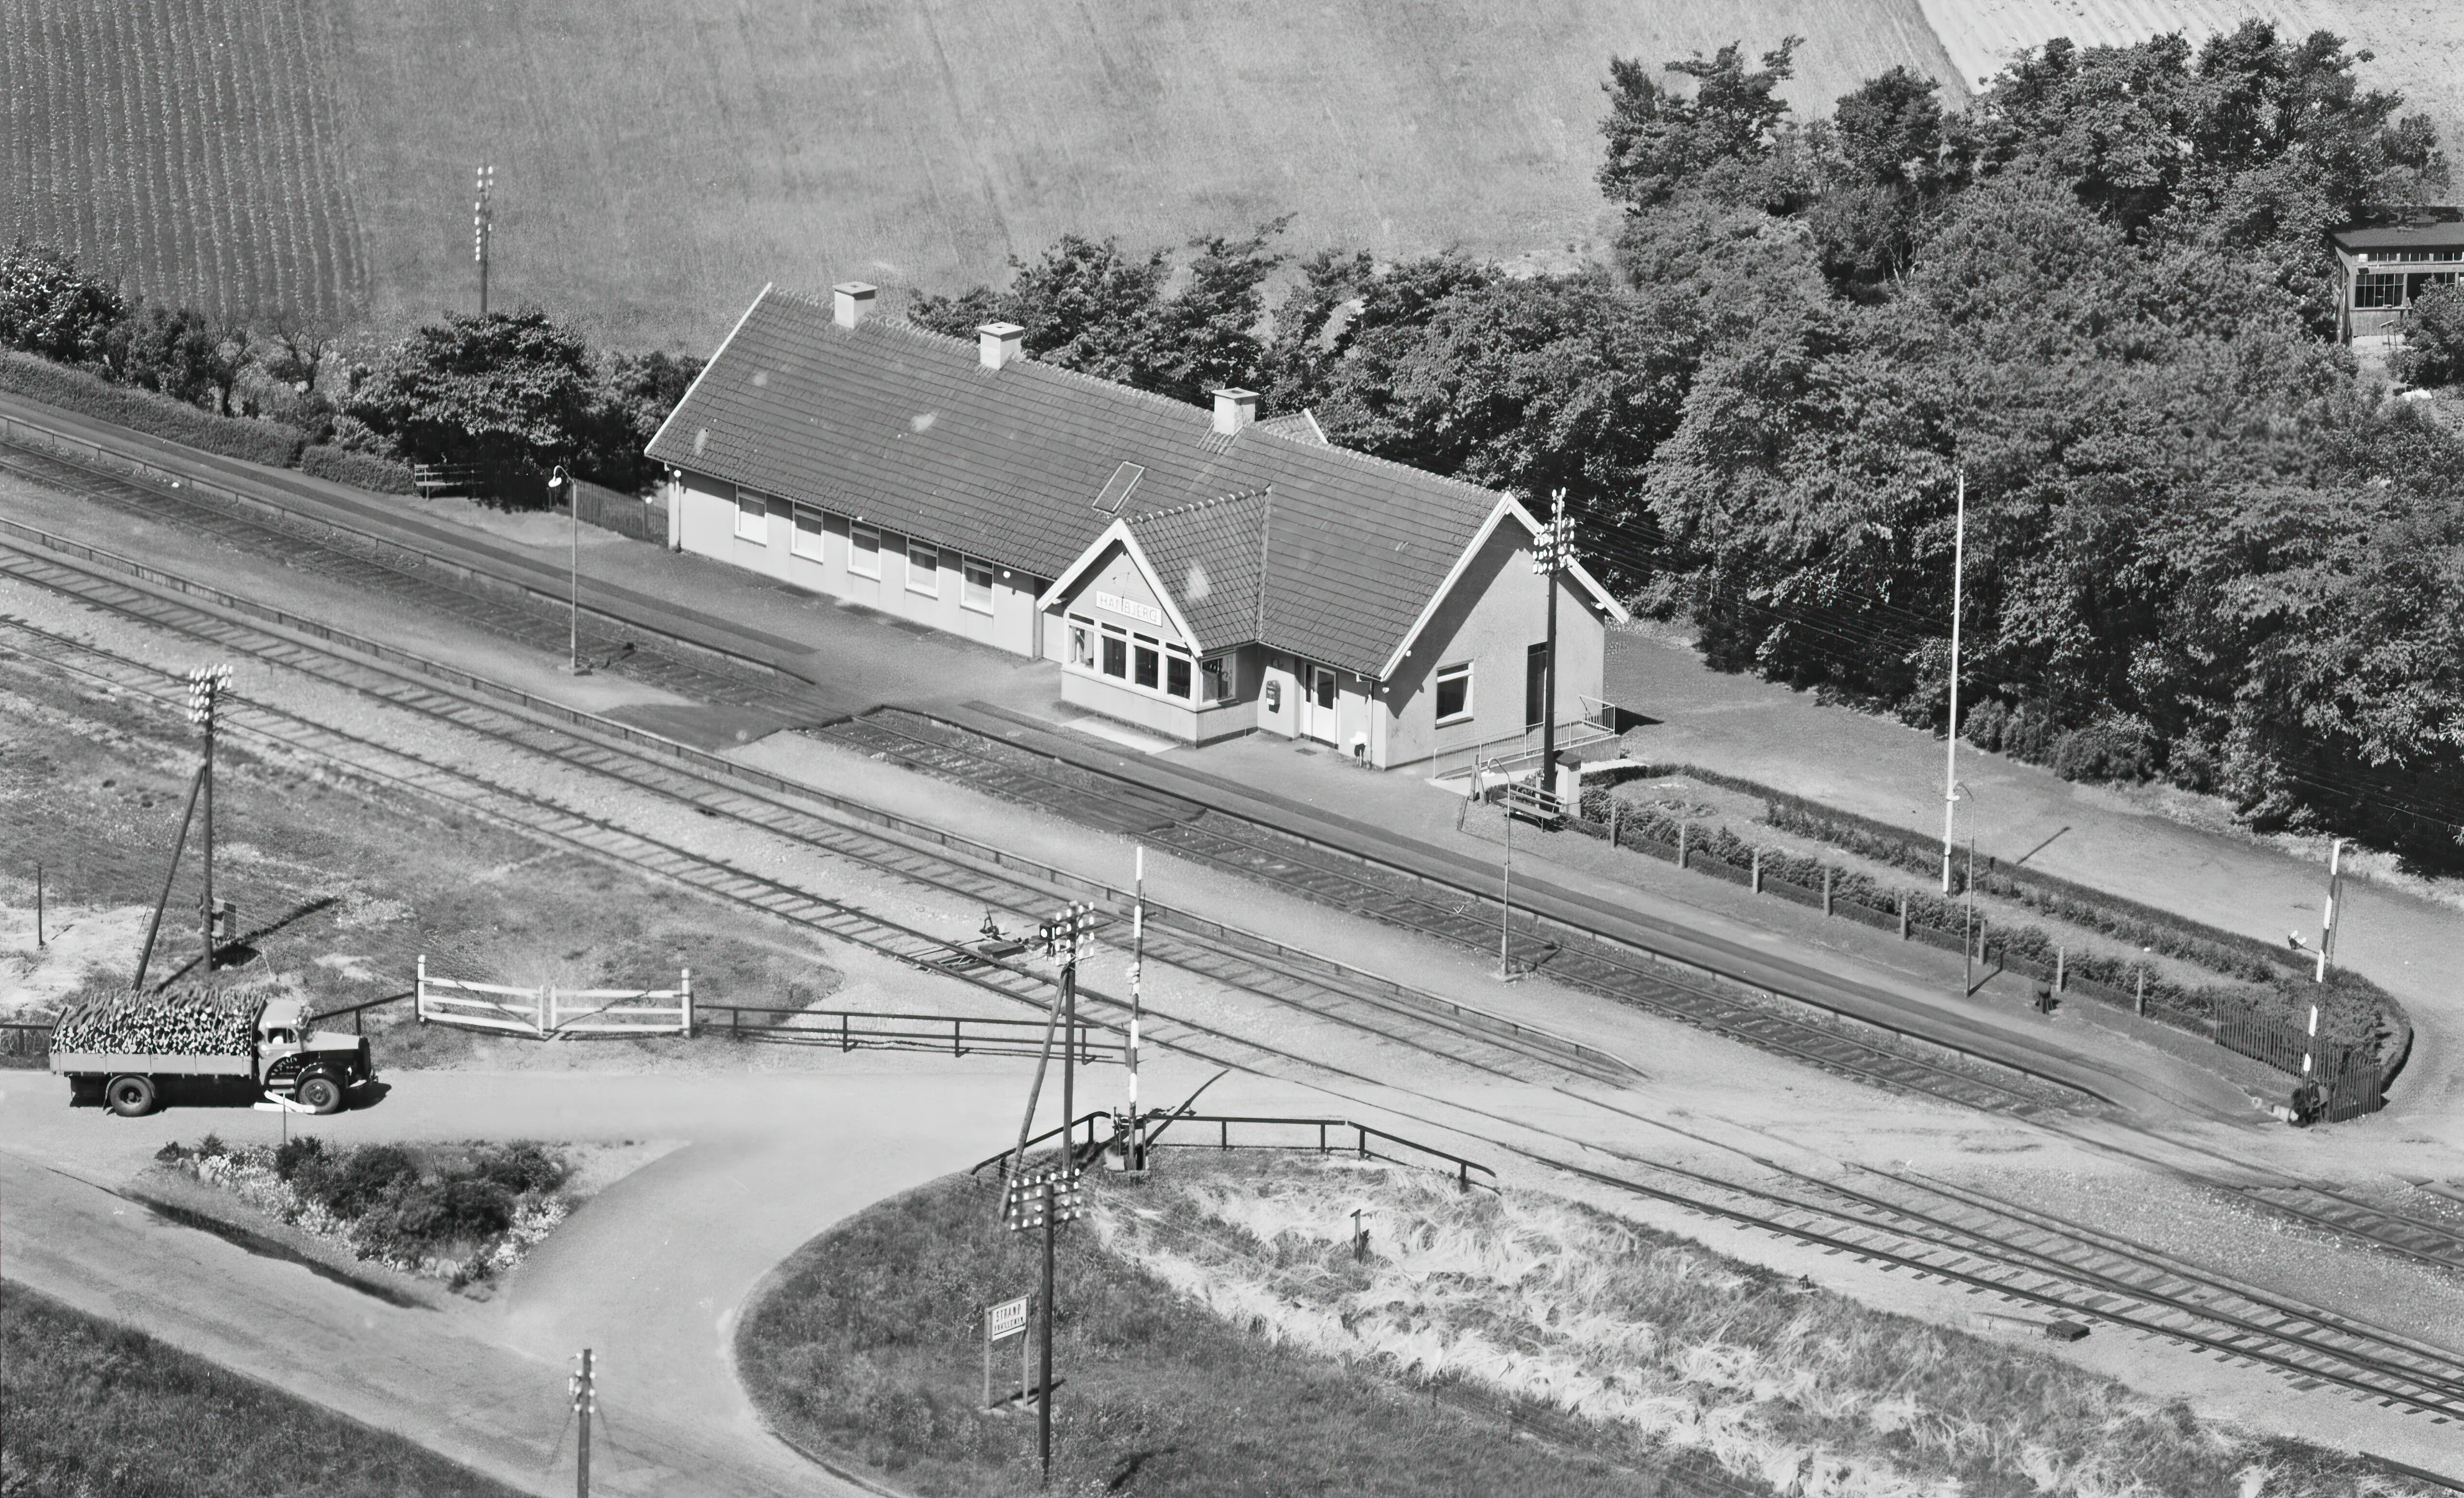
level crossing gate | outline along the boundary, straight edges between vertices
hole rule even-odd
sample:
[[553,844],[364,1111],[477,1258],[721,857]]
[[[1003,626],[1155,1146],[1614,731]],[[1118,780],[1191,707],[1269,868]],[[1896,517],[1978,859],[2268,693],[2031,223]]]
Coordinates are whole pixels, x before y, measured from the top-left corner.
[[694,1019],[689,968],[680,970],[679,984],[671,989],[561,989],[552,985],[525,987],[431,976],[423,955],[417,963],[416,1008],[419,1021],[546,1040],[571,1036],[693,1034]]

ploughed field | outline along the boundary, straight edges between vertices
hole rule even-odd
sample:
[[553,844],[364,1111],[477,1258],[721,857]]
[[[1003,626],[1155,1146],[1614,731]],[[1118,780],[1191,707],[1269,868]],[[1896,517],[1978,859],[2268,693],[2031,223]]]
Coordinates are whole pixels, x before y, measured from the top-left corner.
[[764,281],[810,290],[854,275],[892,287],[972,285],[1071,229],[1157,246],[1296,211],[1290,243],[1570,258],[1603,251],[1617,219],[1593,184],[1609,55],[1669,58],[1740,39],[1757,53],[1793,32],[1807,36],[1791,97],[1810,110],[1896,62],[1947,77],[1951,71],[1914,0],[1763,0],[1719,9],[1583,0],[1539,9],[1486,0],[1258,0],[1243,5],[1083,6],[1053,0],[935,0],[888,7],[836,0],[539,0],[520,6],[382,0],[24,0],[7,20],[9,145],[0,234],[54,235],[125,271],[148,294],[230,309],[358,299],[385,324],[476,306],[470,215],[473,166],[497,166],[491,305],[536,301],[610,340],[708,349]]

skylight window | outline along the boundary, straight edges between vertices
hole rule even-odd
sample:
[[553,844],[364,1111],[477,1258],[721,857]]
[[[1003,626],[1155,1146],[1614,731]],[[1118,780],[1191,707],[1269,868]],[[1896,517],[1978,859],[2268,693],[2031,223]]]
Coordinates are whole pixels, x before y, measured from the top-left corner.
[[1118,466],[1106,486],[1094,502],[1094,508],[1109,515],[1118,516],[1145,472],[1143,466],[1124,461]]

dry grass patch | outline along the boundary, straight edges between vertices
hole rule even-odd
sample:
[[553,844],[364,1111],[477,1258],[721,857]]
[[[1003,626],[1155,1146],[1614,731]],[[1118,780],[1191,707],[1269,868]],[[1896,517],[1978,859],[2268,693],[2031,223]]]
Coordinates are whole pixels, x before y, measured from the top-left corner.
[[[1091,1219],[1065,1242],[1060,1260],[1056,1487],[1171,1495],[1277,1493],[1650,1493],[1804,1498],[2345,1498],[2416,1491],[2333,1452],[2217,1427],[2049,1356],[1886,1314],[1573,1202],[1535,1193],[1457,1196],[1448,1179],[1315,1157],[1222,1157],[1174,1153],[1146,1182],[1096,1178]],[[737,1365],[763,1413],[796,1441],[869,1464],[918,1494],[1025,1492],[1034,1486],[1032,1422],[981,1412],[979,1309],[1033,1288],[1040,1242],[1000,1230],[988,1182],[954,1178],[876,1206],[803,1247],[757,1295],[737,1333]],[[1365,1209],[1371,1251],[1354,1261],[1353,1209]]]

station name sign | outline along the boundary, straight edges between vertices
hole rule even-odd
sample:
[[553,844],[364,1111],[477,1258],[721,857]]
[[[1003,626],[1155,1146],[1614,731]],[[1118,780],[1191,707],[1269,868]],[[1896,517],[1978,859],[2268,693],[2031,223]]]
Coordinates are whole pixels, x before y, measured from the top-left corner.
[[1146,623],[1151,626],[1161,627],[1165,621],[1161,611],[1154,606],[1107,592],[1097,591],[1093,596],[1097,607]]

